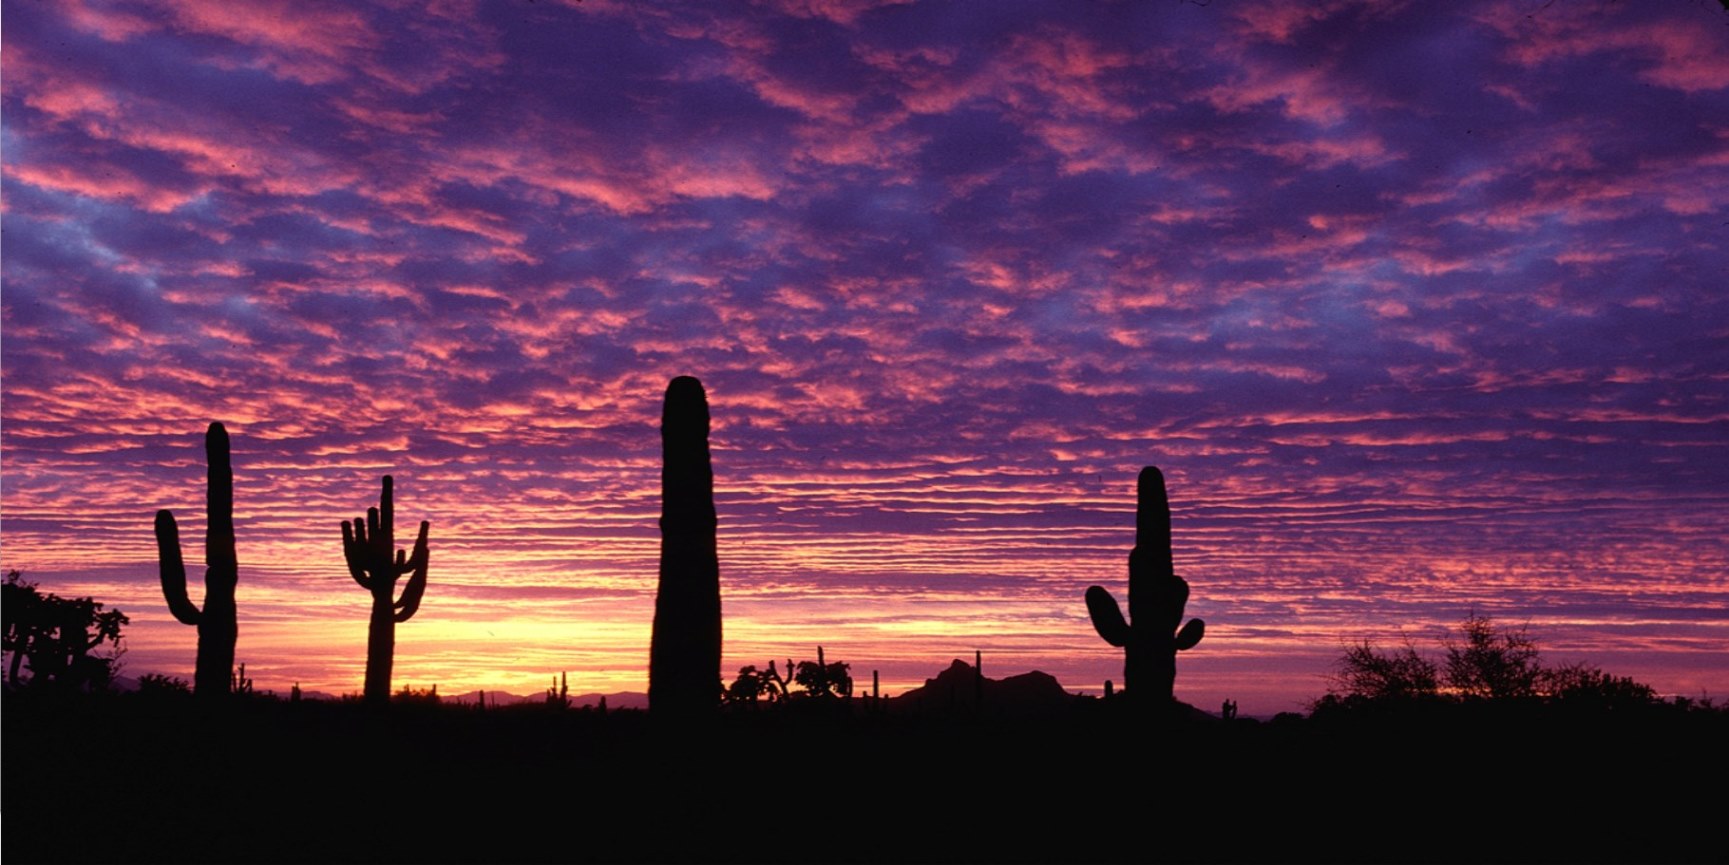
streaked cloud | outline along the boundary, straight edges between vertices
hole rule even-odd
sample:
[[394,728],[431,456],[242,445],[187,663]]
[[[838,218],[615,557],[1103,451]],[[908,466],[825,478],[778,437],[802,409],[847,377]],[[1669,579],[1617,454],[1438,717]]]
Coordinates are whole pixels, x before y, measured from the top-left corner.
[[997,673],[1040,667],[1083,689],[1120,676],[1120,659],[1091,632],[1079,596],[1094,581],[1122,592],[1137,468],[1157,463],[1171,475],[1179,560],[1210,633],[1178,684],[1200,706],[1251,693],[1250,711],[1277,711],[1314,694],[1340,639],[1441,629],[1473,609],[1525,622],[1557,652],[1641,675],[1668,692],[1722,691],[1729,458],[1729,298],[1721,291],[1729,163],[1729,28],[1708,4],[1290,3],[1239,9],[1183,4],[953,7],[941,4],[335,3],[77,2],[7,6],[4,64],[3,526],[7,560],[58,594],[93,593],[133,615],[132,666],[187,673],[193,637],[168,617],[155,584],[151,514],[166,506],[194,525],[203,508],[200,431],[221,419],[234,436],[242,578],[240,656],[262,688],[357,689],[366,603],[344,574],[334,528],[376,498],[379,474],[395,473],[403,520],[432,520],[434,574],[423,612],[398,634],[399,679],[529,691],[563,668],[586,690],[642,687],[658,541],[658,399],[672,375],[700,375],[713,404],[729,666],[811,654],[815,642],[900,689],[979,648]]

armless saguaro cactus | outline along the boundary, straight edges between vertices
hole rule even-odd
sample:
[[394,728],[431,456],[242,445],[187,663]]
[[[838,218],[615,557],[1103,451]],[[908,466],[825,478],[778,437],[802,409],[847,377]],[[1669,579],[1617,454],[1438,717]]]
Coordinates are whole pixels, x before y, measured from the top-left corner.
[[1156,467],[1148,466],[1138,476],[1136,542],[1129,559],[1129,621],[1125,619],[1118,604],[1106,589],[1095,585],[1086,590],[1086,602],[1095,629],[1110,645],[1125,648],[1124,695],[1145,707],[1174,699],[1175,653],[1193,648],[1204,636],[1204,622],[1196,618],[1178,630],[1189,594],[1188,582],[1175,574],[1172,555],[1170,513],[1163,474]]
[[660,524],[662,543],[651,648],[649,698],[651,711],[669,714],[699,714],[715,710],[720,692],[721,612],[712,470],[708,445],[709,415],[704,388],[697,378],[684,376],[672,379],[666,391],[662,429],[663,449],[663,508]]
[[[382,480],[380,507],[369,508],[366,517],[343,523],[344,554],[351,575],[360,586],[371,592],[373,600],[368,636],[368,654],[363,695],[366,703],[383,704],[389,701],[394,647],[395,623],[406,622],[417,612],[426,588],[428,560],[428,522],[422,520],[412,554],[394,548],[393,519],[393,478],[387,474]],[[404,574],[410,575],[400,599],[394,599],[396,580]]]
[[197,627],[198,641],[194,681],[195,694],[205,697],[220,697],[229,694],[237,636],[237,613],[235,597],[238,565],[233,520],[233,485],[229,439],[222,423],[210,423],[205,436],[207,459],[207,510],[205,596],[202,611],[189,600],[177,524],[171,510],[158,510],[155,520],[155,533],[158,541],[161,585],[170,610],[179,622]]

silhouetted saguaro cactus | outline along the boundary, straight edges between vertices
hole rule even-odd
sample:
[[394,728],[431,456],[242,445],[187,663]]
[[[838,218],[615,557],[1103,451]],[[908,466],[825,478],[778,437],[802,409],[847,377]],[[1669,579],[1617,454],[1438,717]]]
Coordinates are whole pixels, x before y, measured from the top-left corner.
[[1094,585],[1086,591],[1086,601],[1094,627],[1109,644],[1125,649],[1124,694],[1144,706],[1174,699],[1175,653],[1193,648],[1204,636],[1204,622],[1196,618],[1178,630],[1190,590],[1186,581],[1175,574],[1171,550],[1170,514],[1164,479],[1157,467],[1144,467],[1138,478],[1136,544],[1131,553],[1129,567],[1129,617],[1126,621],[1115,599],[1102,587]]
[[[393,519],[393,477],[386,474],[382,480],[380,507],[369,508],[366,517],[342,525],[345,558],[352,578],[374,596],[368,634],[368,655],[363,694],[366,701],[375,704],[389,703],[395,624],[407,621],[417,612],[426,588],[428,560],[428,522],[422,520],[412,554],[394,548]],[[399,600],[394,598],[396,581],[404,574],[410,575]]]
[[718,706],[722,631],[712,467],[708,448],[709,414],[704,389],[696,377],[682,376],[671,380],[666,392],[662,428],[663,452],[663,508],[660,524],[662,543],[651,647],[649,702],[652,711],[673,714],[698,714],[712,711]]
[[205,436],[207,459],[207,510],[205,594],[203,610],[193,605],[187,594],[186,577],[177,524],[171,510],[158,510],[155,520],[155,533],[158,541],[161,585],[171,612],[180,623],[197,626],[198,642],[193,691],[211,699],[229,694],[237,636],[237,614],[235,596],[238,568],[233,519],[233,485],[228,434],[221,423],[210,423]]

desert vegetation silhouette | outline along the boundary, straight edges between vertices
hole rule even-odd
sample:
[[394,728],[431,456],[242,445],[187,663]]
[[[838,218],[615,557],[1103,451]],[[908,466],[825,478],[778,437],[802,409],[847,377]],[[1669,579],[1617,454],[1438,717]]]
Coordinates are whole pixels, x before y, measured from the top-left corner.
[[[1443,765],[1513,765],[1551,801],[1577,788],[1637,790],[1645,798],[1681,788],[1652,770],[1720,749],[1729,715],[1709,702],[1662,701],[1649,686],[1582,664],[1545,666],[1526,628],[1506,628],[1474,612],[1429,655],[1410,642],[1388,653],[1366,640],[1346,645],[1329,693],[1304,715],[1240,718],[1231,699],[1212,717],[1176,700],[1176,655],[1199,644],[1206,625],[1184,619],[1190,585],[1174,569],[1170,504],[1163,473],[1149,465],[1136,478],[1136,528],[1125,611],[1102,585],[1084,593],[1093,628],[1124,655],[1124,690],[1106,700],[1071,693],[1042,671],[987,679],[981,649],[893,698],[884,698],[874,669],[868,699],[856,699],[851,664],[834,660],[817,644],[815,660],[744,666],[729,686],[721,680],[722,614],[707,395],[697,378],[680,375],[667,385],[662,417],[661,543],[649,664],[648,711],[571,694],[565,674],[539,695],[440,695],[438,686],[391,688],[396,625],[416,616],[427,588],[429,520],[408,550],[394,544],[395,480],[385,474],[377,506],[341,526],[349,575],[372,594],[364,693],[335,700],[291,690],[287,701],[254,686],[244,664],[234,669],[236,559],[228,434],[219,422],[208,428],[207,592],[202,610],[187,600],[177,525],[166,510],[157,519],[164,594],[177,619],[200,627],[196,687],[155,673],[141,676],[135,695],[118,694],[96,650],[117,647],[124,616],[87,597],[66,603],[11,574],[4,584],[5,647],[10,656],[6,724],[8,828],[7,860],[595,861],[876,859],[994,861],[1301,858],[1323,849],[1185,847],[1189,834],[1121,832],[1120,848],[1040,826],[1141,826],[1148,815],[1145,797],[1071,795],[1075,791],[1121,789],[1124,777],[1176,777],[1180,791],[1160,812],[1185,823],[1248,814],[1268,838],[1312,837],[1315,826],[1344,827],[1325,842],[1338,859],[1378,858],[1423,829],[1415,818],[1480,794],[1476,773],[1413,780],[1417,755]],[[586,786],[581,817],[597,828],[575,844],[567,833],[378,831],[389,827],[559,825],[570,819],[570,799],[546,793],[557,786]],[[937,830],[898,850],[839,827],[834,814],[862,814],[870,822],[935,816]],[[1405,808],[1309,791],[1329,778],[1423,798]],[[950,831],[955,803],[1014,821],[1017,832]],[[1565,859],[1582,850],[1640,854],[1638,848],[1589,846],[1508,848],[1506,858]],[[363,803],[332,809],[331,784],[364,777]],[[318,831],[274,835],[263,853],[254,815]],[[384,736],[409,753],[434,755],[377,771]],[[104,809],[97,829],[82,805],[92,788],[126,807]],[[1076,759],[1076,741],[1113,740],[1111,759]],[[1619,741],[1627,753],[1578,766],[1583,749],[1597,756]],[[781,846],[780,828],[803,822],[804,841]],[[261,770],[258,742],[291,771]],[[1626,767],[1622,784],[1602,784],[1603,767]],[[1468,858],[1475,848],[1449,846],[1431,858]],[[1304,796],[1243,795],[1291,788],[1301,782]],[[1551,762],[1531,769],[1532,750]]]
[[[20,571],[11,569],[0,584],[0,617],[3,621],[3,652],[11,656],[6,665],[6,685],[14,688],[27,684],[37,690],[100,690],[109,686],[122,653],[122,629],[131,619],[118,609],[104,610],[105,604],[90,597],[63,598],[52,592],[40,592],[36,584],[26,581]],[[97,654],[105,642],[109,647],[106,654]],[[24,669],[30,672],[28,679],[21,677]]]
[[1543,663],[1538,642],[1526,626],[1508,627],[1472,610],[1453,632],[1440,639],[1440,656],[1425,655],[1407,635],[1397,649],[1383,650],[1367,639],[1347,643],[1328,678],[1328,694],[1310,704],[1313,711],[1325,712],[1370,706],[1436,706],[1444,704],[1557,705],[1578,708],[1623,708],[1649,706],[1659,701],[1653,688],[1628,677],[1617,677],[1588,662],[1575,662],[1552,666]]
[[[820,644],[817,648],[817,660],[794,663],[789,657],[786,661],[787,676],[782,675],[773,660],[769,661],[766,672],[755,665],[742,666],[733,682],[725,687],[725,703],[734,706],[752,706],[761,701],[784,706],[793,697],[827,700],[850,700],[853,695],[854,682],[850,672],[851,664],[840,661],[827,662],[824,648]],[[791,686],[797,684],[801,690],[794,692]]]
[[1089,586],[1084,597],[1092,622],[1099,635],[1112,646],[1123,648],[1125,657],[1123,697],[1142,707],[1164,706],[1174,701],[1175,661],[1177,652],[1192,649],[1203,638],[1205,623],[1198,618],[1179,628],[1190,591],[1187,581],[1175,574],[1171,545],[1171,519],[1164,477],[1158,468],[1147,465],[1139,474],[1137,485],[1136,540],[1129,559],[1128,619],[1105,587]]
[[710,418],[704,387],[696,377],[680,376],[671,381],[666,390],[661,431],[663,453],[661,534],[662,540],[651,644],[648,693],[651,711],[665,715],[695,716],[713,712],[719,704],[722,627],[713,479],[708,441]]
[[[395,642],[395,624],[410,620],[419,608],[427,586],[429,521],[421,521],[412,554],[394,547],[394,501],[393,476],[384,475],[379,506],[368,509],[366,516],[342,524],[344,555],[351,577],[373,596],[368,633],[367,661],[363,693],[366,701],[373,704],[388,704]],[[396,598],[396,582],[404,575],[409,576],[400,597]]]
[[204,437],[207,460],[207,522],[205,548],[206,569],[204,605],[202,610],[190,601],[177,523],[171,509],[158,510],[154,523],[159,552],[161,587],[172,615],[183,624],[196,626],[198,637],[193,690],[202,697],[215,698],[229,695],[237,638],[237,611],[235,595],[238,579],[238,563],[233,517],[233,482],[229,437],[223,423],[211,422]]

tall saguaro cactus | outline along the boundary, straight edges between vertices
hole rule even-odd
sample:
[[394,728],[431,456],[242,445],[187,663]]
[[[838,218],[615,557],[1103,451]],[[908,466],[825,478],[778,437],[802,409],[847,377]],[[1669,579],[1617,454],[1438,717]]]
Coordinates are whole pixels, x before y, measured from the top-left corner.
[[202,697],[219,697],[229,693],[237,638],[237,613],[235,597],[238,566],[233,520],[233,484],[229,439],[224,426],[218,422],[210,423],[205,436],[207,459],[207,508],[205,596],[202,611],[190,601],[177,524],[171,510],[158,510],[155,520],[155,533],[158,541],[161,585],[171,612],[180,623],[197,626],[198,642],[194,681],[195,692]]
[[671,380],[666,392],[662,428],[663,452],[663,508],[660,523],[662,542],[651,649],[649,697],[651,711],[669,714],[698,714],[713,711],[718,704],[722,637],[713,477],[708,445],[709,415],[704,388],[696,377],[682,376]]
[[1110,644],[1125,649],[1124,692],[1143,706],[1174,699],[1175,653],[1193,648],[1204,636],[1204,621],[1195,618],[1178,630],[1190,592],[1187,582],[1173,572],[1170,513],[1163,474],[1156,467],[1146,466],[1138,476],[1136,542],[1129,559],[1129,617],[1126,621],[1116,601],[1103,586],[1090,586],[1085,595],[1090,616],[1098,633]]
[[[393,477],[386,474],[382,480],[380,507],[369,508],[366,517],[342,524],[345,558],[351,575],[360,586],[371,592],[373,600],[368,636],[368,653],[363,696],[367,703],[383,704],[389,701],[394,647],[394,628],[397,623],[406,622],[417,612],[426,588],[428,560],[428,522],[422,520],[412,554],[394,548],[393,517]],[[395,582],[404,574],[410,575],[399,600],[395,598]]]

